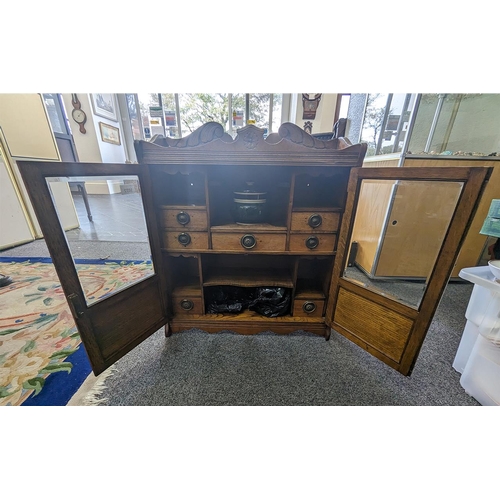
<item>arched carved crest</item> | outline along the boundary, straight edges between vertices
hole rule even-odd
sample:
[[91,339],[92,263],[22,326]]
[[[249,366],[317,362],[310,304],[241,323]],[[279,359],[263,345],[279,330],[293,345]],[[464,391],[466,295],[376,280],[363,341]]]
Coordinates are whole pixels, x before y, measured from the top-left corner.
[[221,124],[214,122],[208,122],[200,127],[191,134],[181,139],[163,138],[156,138],[154,143],[146,141],[134,141],[138,159],[141,163],[164,164],[180,163],[203,164],[233,164],[247,161],[252,164],[278,164],[287,165],[302,164],[306,157],[309,164],[330,165],[361,166],[366,150],[366,144],[353,145],[342,138],[322,140],[312,136],[293,123],[283,123],[277,133],[273,133],[264,139],[265,130],[254,125],[248,125],[238,130],[234,139],[225,132]]

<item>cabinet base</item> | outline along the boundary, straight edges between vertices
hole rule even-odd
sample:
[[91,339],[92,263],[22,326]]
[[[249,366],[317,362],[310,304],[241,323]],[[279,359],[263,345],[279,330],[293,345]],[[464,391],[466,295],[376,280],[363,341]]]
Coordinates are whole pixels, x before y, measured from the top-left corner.
[[202,330],[211,333],[217,333],[223,331],[232,331],[238,334],[247,335],[252,335],[268,331],[282,335],[290,334],[300,330],[321,336],[328,340],[330,336],[331,329],[322,321],[301,321],[296,319],[284,318],[265,319],[253,322],[242,321],[234,318],[224,316],[222,320],[204,319],[173,319],[169,325],[169,335],[194,328]]

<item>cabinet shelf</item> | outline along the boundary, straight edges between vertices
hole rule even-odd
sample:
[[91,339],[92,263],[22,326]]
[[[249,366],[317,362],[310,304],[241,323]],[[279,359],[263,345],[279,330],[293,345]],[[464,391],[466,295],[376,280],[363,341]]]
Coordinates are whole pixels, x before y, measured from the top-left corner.
[[206,271],[203,282],[203,286],[221,286],[226,285],[230,286],[251,287],[267,286],[293,288],[293,281],[289,271],[284,269],[273,269],[267,268],[246,270],[242,269],[233,268],[229,269],[210,269]]
[[164,209],[177,210],[184,210],[188,207],[190,207],[195,208],[199,210],[206,210],[206,205],[204,204],[198,204],[193,203],[189,204],[182,205],[176,204],[164,204],[159,206],[158,209],[160,210]]
[[228,224],[213,226],[210,229],[212,233],[219,233],[250,232],[256,232],[263,233],[261,232],[272,233],[287,233],[287,226],[276,226],[268,223],[252,224],[245,224],[231,223],[233,224]]
[[187,296],[200,296],[201,292],[200,280],[196,277],[192,277],[184,282],[175,287],[172,292],[172,295]]
[[309,207],[297,206],[293,205],[293,211],[296,212],[311,212],[320,211],[337,212],[341,212],[344,210],[340,207],[336,207],[322,206],[318,205]]
[[[241,255],[247,253],[243,250],[214,250],[210,249],[204,250],[192,249],[184,249],[180,250],[176,249],[171,249],[161,248],[163,253],[175,256],[186,254],[226,254]],[[285,255],[308,256],[336,256],[336,250],[330,251],[316,251],[315,249],[313,254],[310,250],[298,251],[261,251],[253,249],[252,248],[251,253],[261,255]]]
[[325,299],[325,294],[320,290],[317,282],[313,280],[301,279],[297,281],[295,297],[297,299],[305,298],[314,299]]

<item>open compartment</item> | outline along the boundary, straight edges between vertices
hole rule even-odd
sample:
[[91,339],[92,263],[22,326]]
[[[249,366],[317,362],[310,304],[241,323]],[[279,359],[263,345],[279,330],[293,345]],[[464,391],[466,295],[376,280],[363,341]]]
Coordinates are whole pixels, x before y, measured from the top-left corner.
[[295,297],[316,296],[325,298],[327,295],[332,273],[334,260],[334,256],[320,256],[316,257],[302,256],[298,258]]
[[160,166],[151,170],[152,185],[154,201],[156,206],[180,206],[187,207],[191,206],[202,207],[206,207],[206,177],[204,173],[197,171],[179,171],[167,170]]
[[210,203],[210,222],[212,229],[222,226],[233,225],[275,227],[286,229],[290,194],[291,172],[287,168],[273,169],[263,166],[241,167],[221,167],[210,168],[208,184]]
[[297,273],[295,293],[293,299],[293,316],[306,317],[323,317],[329,284],[333,268],[334,257],[299,257],[297,263]]
[[197,253],[187,255],[165,255],[164,257],[167,274],[168,288],[171,291],[170,298],[172,310],[175,314],[203,314],[204,310],[203,303],[203,289],[201,285],[201,271],[200,257]]
[[349,175],[349,169],[340,169],[334,173],[330,172],[323,172],[317,169],[311,169],[311,172],[295,175],[293,200],[293,210],[335,209],[339,209],[344,206],[347,190],[347,186]]
[[202,262],[205,312],[210,313],[241,313],[245,311],[254,311],[258,314],[270,317],[290,315],[294,283],[293,279],[295,263],[294,257],[288,256],[252,255],[228,255],[204,254]]

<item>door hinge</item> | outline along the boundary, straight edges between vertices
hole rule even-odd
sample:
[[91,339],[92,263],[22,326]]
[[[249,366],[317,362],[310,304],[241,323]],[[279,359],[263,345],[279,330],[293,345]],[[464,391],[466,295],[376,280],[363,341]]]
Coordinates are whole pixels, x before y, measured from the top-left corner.
[[82,317],[85,313],[85,312],[81,304],[81,302],[79,296],[75,293],[68,295],[68,300],[72,310],[73,315],[77,318],[78,318]]

